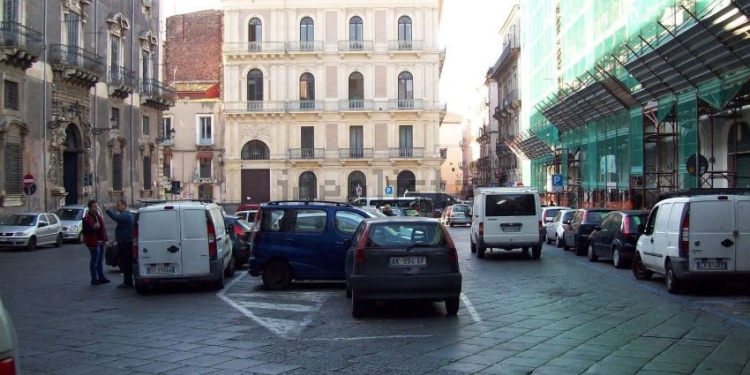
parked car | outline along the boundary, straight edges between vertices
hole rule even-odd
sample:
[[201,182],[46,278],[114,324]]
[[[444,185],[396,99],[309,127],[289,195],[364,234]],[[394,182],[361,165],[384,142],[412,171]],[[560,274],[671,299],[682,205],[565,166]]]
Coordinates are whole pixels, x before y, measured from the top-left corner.
[[224,278],[233,277],[235,272],[235,264],[232,258],[232,245],[228,233],[234,229],[226,227],[221,209],[217,204],[192,201],[178,201],[147,206],[138,210],[134,231],[134,278],[137,293],[146,293],[151,285],[162,283],[178,283],[201,282],[209,283],[218,289],[224,288]]
[[21,374],[21,370],[19,360],[17,335],[11,317],[0,299],[0,374],[17,375]]
[[555,215],[561,210],[566,209],[570,209],[569,207],[559,206],[545,206],[543,205],[541,209],[540,221],[539,226],[540,234],[549,244],[546,231],[548,223],[552,222]]
[[236,212],[245,211],[250,211],[254,210],[256,211],[260,209],[261,204],[257,203],[243,203],[238,206],[238,207]]
[[441,219],[445,225],[449,225],[451,228],[455,225],[471,225],[472,207],[467,204],[455,204],[448,207],[443,212],[443,216]]
[[594,230],[589,237],[588,259],[593,262],[597,261],[600,257],[611,258],[614,266],[617,268],[623,268],[627,266],[633,258],[637,241],[640,235],[639,228],[643,228],[650,211],[642,210],[629,210],[627,211],[615,211],[607,214],[599,225],[595,226]]
[[405,208],[391,208],[391,212],[392,211],[394,215],[392,216],[410,216],[417,217],[421,216],[419,212],[415,209]]
[[36,249],[38,245],[47,245],[51,244],[57,247],[62,246],[63,240],[62,225],[57,215],[53,213],[36,213],[24,213],[14,214],[4,217],[0,223],[0,247],[24,247],[31,251]]
[[356,207],[358,208],[364,211],[365,211],[373,217],[388,217],[387,215],[383,214],[380,210],[375,207],[369,206],[359,206],[361,207]]
[[87,205],[70,205],[59,208],[56,213],[62,224],[63,239],[76,241],[78,243],[83,243],[82,219],[88,211]]
[[240,218],[248,222],[253,222],[258,211],[259,210],[247,210],[243,211],[237,211],[233,216]]
[[588,247],[588,237],[597,225],[599,225],[605,215],[614,210],[603,208],[587,208],[585,209],[578,209],[575,213],[572,219],[567,222],[563,221],[563,224],[567,224],[563,233],[563,247],[565,251],[573,248],[576,255],[584,255]]
[[435,218],[440,218],[444,209],[449,206],[459,203],[459,201],[454,197],[444,192],[426,192],[406,191],[403,197],[417,197],[426,198],[430,199],[433,203],[434,207],[433,216]]
[[347,296],[352,300],[352,314],[356,319],[364,315],[367,301],[417,299],[444,301],[448,315],[456,315],[459,307],[462,280],[455,246],[447,230],[436,220],[418,217],[364,219],[352,238],[344,241],[348,249],[346,256],[346,272]]
[[739,279],[745,281],[750,273],[750,221],[747,214],[750,210],[750,196],[734,195],[703,195],[669,198],[661,201],[654,206],[649,215],[644,232],[638,239],[635,257],[632,264],[632,270],[635,277],[641,280],[650,279],[653,273],[665,275],[667,290],[671,293],[677,293],[689,282],[712,279]]
[[230,239],[232,243],[232,249],[235,268],[238,268],[248,262],[250,254],[250,249],[249,236],[252,231],[252,224],[247,221],[243,218],[235,216],[225,216],[224,218],[226,226],[232,229],[229,233]]
[[256,277],[261,276],[265,287],[272,290],[288,289],[293,280],[344,280],[344,261],[348,247],[343,244],[345,240],[350,239],[362,220],[379,215],[345,203],[320,201],[281,201],[267,203],[262,205],[253,225],[250,244],[251,248],[249,273]]
[[539,230],[541,207],[538,189],[534,188],[520,187],[515,188],[507,187],[492,187],[488,188],[477,188],[474,192],[474,205],[472,210],[474,217],[471,223],[470,240],[471,253],[477,252],[478,258],[484,258],[486,250],[493,248],[509,250],[521,248],[527,254],[530,249],[534,260],[540,258],[542,247],[542,237]]
[[564,222],[571,220],[577,210],[569,209],[563,209],[565,210],[560,210],[556,213],[551,222],[546,223],[545,227],[546,231],[546,243],[550,244],[554,242],[555,246],[559,248],[563,248],[563,238],[565,227],[569,224],[564,224]]

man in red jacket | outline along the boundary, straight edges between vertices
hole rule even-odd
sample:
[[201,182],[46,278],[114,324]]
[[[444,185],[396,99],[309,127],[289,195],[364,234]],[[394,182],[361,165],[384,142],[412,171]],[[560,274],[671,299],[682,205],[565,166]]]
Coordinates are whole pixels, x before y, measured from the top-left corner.
[[98,285],[111,282],[104,276],[103,269],[103,262],[104,246],[107,240],[107,235],[104,220],[99,211],[97,202],[94,200],[88,201],[88,211],[83,220],[83,225],[84,243],[89,249],[91,257],[90,263],[91,285]]

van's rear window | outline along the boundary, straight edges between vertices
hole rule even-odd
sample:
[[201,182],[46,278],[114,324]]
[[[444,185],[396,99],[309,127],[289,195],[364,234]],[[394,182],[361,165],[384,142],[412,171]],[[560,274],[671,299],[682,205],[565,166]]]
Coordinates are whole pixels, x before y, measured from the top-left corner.
[[533,216],[537,215],[535,198],[533,194],[492,194],[486,196],[485,205],[485,216],[491,217],[495,216]]
[[[140,229],[139,232],[139,240],[144,241],[173,240],[179,239],[179,231],[178,224],[179,222],[177,218],[178,212],[174,210],[160,210],[158,211],[150,211],[146,213],[139,214],[138,224]],[[202,221],[205,229],[205,218]]]

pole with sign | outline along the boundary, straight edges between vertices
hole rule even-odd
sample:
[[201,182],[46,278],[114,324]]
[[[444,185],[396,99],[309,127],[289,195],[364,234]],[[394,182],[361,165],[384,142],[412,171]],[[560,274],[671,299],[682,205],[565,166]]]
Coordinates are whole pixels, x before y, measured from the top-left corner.
[[[34,194],[36,190],[35,180],[33,175],[31,174],[26,174],[23,178],[23,191],[25,195],[29,196]],[[30,211],[30,199],[27,198],[27,210]]]

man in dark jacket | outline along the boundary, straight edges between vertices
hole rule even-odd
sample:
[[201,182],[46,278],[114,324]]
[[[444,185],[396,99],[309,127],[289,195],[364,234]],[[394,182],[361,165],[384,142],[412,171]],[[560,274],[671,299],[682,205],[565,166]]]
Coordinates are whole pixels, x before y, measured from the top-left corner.
[[115,233],[118,249],[118,260],[119,266],[123,274],[123,282],[118,288],[133,288],[133,258],[132,253],[134,220],[133,216],[128,210],[127,203],[124,199],[117,202],[114,210],[104,207],[108,216],[117,223]]
[[91,285],[99,285],[110,281],[104,276],[103,269],[103,261],[104,245],[107,240],[107,235],[103,218],[100,214],[96,200],[92,200],[87,203],[88,208],[87,212],[82,221],[84,240],[85,244],[89,249],[91,258],[90,263]]

